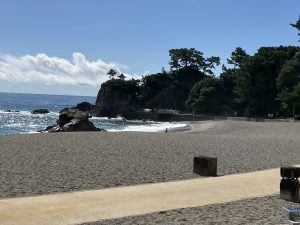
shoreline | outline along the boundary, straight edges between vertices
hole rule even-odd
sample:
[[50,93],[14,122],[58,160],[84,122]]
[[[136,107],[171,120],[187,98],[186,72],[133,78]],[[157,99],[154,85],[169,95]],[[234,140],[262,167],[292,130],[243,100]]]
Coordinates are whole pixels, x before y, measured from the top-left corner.
[[[190,132],[193,128],[194,127],[190,124],[188,123],[184,123],[187,124],[181,127],[174,127],[168,128],[168,132],[171,133],[183,133]],[[166,132],[164,131],[159,131],[162,132]],[[175,122],[174,124],[176,124]]]
[[[173,120],[169,122],[165,121],[154,121],[156,120],[146,122],[142,120],[128,120],[128,124],[124,121],[125,124],[117,124],[123,119],[115,118],[110,119],[101,117],[97,118],[93,117],[91,121],[99,128],[103,128],[108,130],[110,132],[125,132],[129,131],[138,132],[164,132],[167,127],[169,133],[178,132],[191,133],[204,131],[210,127],[213,127],[213,123],[217,121],[233,121],[256,122],[300,122],[290,119],[292,118],[278,119],[252,118],[248,117],[231,117],[209,116],[201,116],[201,115],[192,117],[191,115],[187,114],[182,116],[182,118],[191,119],[200,119],[198,120],[183,120],[181,121]],[[21,111],[16,114],[19,115],[21,115],[20,122],[16,123],[4,122],[7,121],[15,121],[15,117],[10,118],[9,116],[17,113],[14,112],[9,113],[1,112],[8,118],[4,118],[3,122],[0,136],[6,136],[12,134],[17,134],[34,133],[38,130],[46,129],[44,128],[50,125],[44,122],[50,119],[54,121],[57,116],[58,112],[52,112],[48,115],[33,115],[28,111]],[[26,127],[26,122],[28,122],[28,119],[34,121],[30,126],[31,127]],[[182,124],[182,127],[171,127],[175,124]]]

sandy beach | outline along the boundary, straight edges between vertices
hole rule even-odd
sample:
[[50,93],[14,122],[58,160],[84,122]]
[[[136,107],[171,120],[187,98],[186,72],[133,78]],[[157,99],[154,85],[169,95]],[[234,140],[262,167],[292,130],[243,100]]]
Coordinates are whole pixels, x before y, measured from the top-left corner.
[[193,225],[197,224],[206,225],[220,224],[237,225],[245,224],[254,225],[287,225],[287,219],[283,217],[281,209],[283,207],[299,207],[299,204],[289,202],[279,199],[279,195],[274,195],[265,197],[247,199],[243,200],[220,204],[209,205],[200,207],[180,209],[176,210],[164,211],[139,216],[135,216],[111,220],[107,220],[96,222],[80,224],[83,225],[128,225],[132,224],[147,225],[161,224],[162,225],[170,225],[174,224],[179,225]]
[[[200,177],[192,172],[193,156],[202,155],[218,157],[218,175],[223,175],[246,172],[279,167],[283,165],[299,164],[300,160],[299,148],[300,144],[300,123],[290,122],[252,122],[223,120],[225,121],[211,121],[191,122],[192,130],[185,128],[184,132],[156,133],[129,132],[113,133],[91,132],[79,133],[39,134],[13,135],[0,137],[1,154],[0,159],[0,198],[6,198],[75,191],[97,189],[120,186],[188,179]],[[227,224],[285,224],[279,207],[292,204],[278,199],[278,196],[270,196],[257,199],[249,199],[230,203],[156,213],[147,215],[93,223],[90,225],[107,224]],[[278,185],[280,179],[278,175]]]

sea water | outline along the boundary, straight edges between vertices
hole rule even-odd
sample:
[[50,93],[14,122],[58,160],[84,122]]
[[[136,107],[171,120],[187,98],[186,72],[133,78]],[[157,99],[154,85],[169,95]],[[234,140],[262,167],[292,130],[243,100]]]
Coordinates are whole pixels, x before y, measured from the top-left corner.
[[[95,104],[96,97],[82,96],[50,95],[38,94],[1,93],[0,93],[0,135],[18,134],[25,133],[35,133],[39,130],[46,128],[48,126],[55,124],[59,114],[59,111],[67,107],[72,107],[81,102],[85,101],[94,104]],[[167,128],[173,128],[185,126],[185,124],[178,124],[154,122],[130,121],[123,120],[122,118],[113,118],[111,119],[99,117],[94,117],[90,119],[96,127],[103,128],[111,132],[124,131],[137,131],[156,132],[165,130]],[[31,114],[31,111],[35,109],[43,109],[47,109],[51,112],[47,114]],[[12,112],[8,112],[9,109]]]

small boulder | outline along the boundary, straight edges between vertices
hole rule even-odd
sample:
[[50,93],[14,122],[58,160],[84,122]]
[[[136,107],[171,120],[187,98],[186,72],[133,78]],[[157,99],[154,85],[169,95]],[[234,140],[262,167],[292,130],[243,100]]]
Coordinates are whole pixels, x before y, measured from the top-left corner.
[[45,114],[50,113],[49,110],[45,109],[37,109],[32,111],[31,110],[31,114]]

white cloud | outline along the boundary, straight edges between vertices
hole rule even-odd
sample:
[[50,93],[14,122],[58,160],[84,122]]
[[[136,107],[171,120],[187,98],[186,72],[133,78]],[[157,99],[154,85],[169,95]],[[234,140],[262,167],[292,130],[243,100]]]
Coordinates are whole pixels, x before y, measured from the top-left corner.
[[[101,60],[93,61],[88,61],[82,53],[73,53],[71,61],[63,58],[51,57],[45,54],[38,54],[34,56],[28,55],[18,57],[10,55],[4,55],[0,56],[0,80],[11,82],[24,83],[38,83],[50,85],[60,84],[61,85],[75,85],[94,86],[98,86],[108,79],[107,71],[113,68],[120,74],[121,72],[120,68],[129,68],[128,66],[114,63],[107,63]],[[128,74],[125,74],[129,79],[134,77]]]
[[143,73],[143,76],[146,76],[151,74],[151,72],[147,70]]

